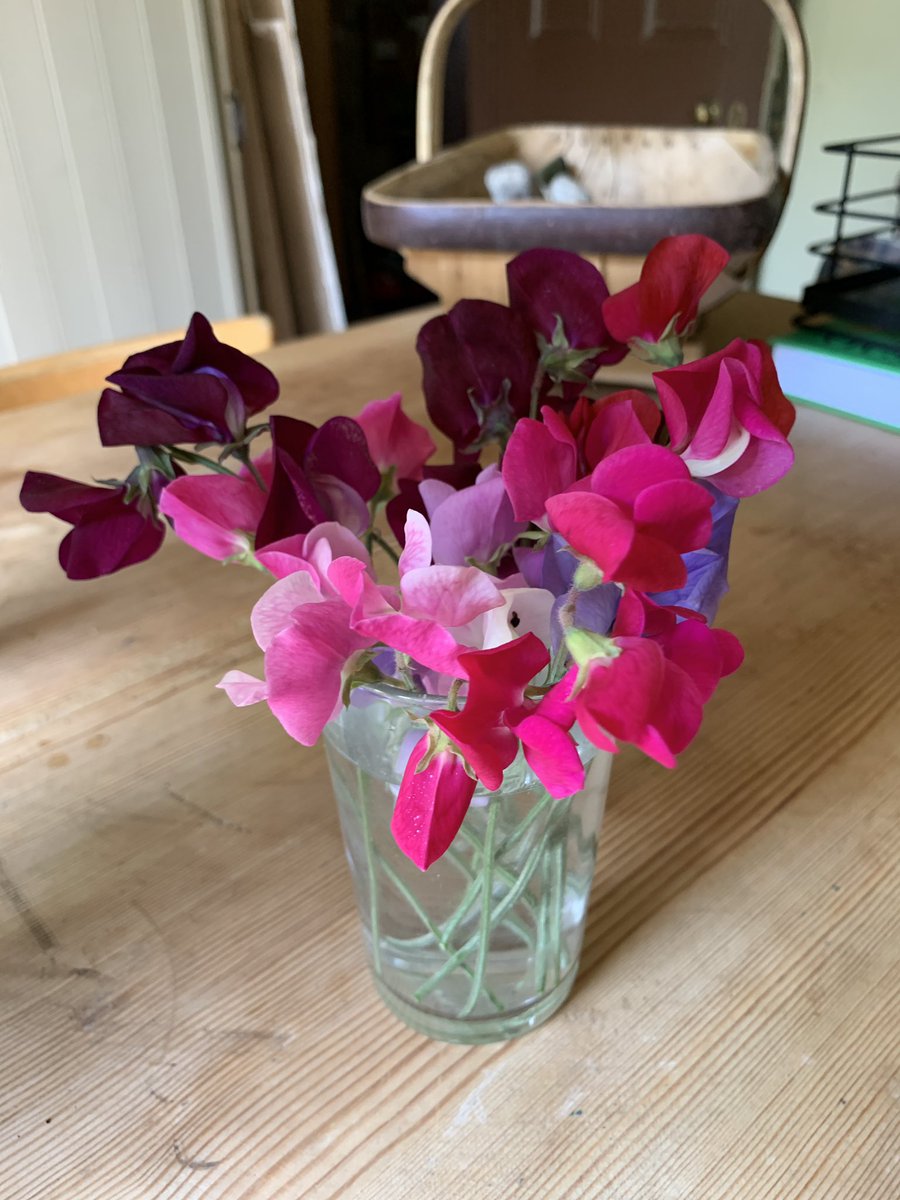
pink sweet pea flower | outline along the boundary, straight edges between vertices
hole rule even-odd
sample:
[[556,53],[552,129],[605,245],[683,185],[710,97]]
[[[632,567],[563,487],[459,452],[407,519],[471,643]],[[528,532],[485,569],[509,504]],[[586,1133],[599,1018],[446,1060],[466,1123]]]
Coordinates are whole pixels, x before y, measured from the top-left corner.
[[410,657],[429,670],[457,677],[465,674],[458,657],[464,646],[454,634],[490,610],[503,604],[502,594],[492,578],[478,568],[447,565],[432,565],[432,539],[427,520],[418,512],[410,511],[405,530],[405,547],[399,563],[400,589],[380,588],[370,579],[363,578],[352,616],[352,626],[355,631]]
[[427,429],[412,420],[403,412],[400,392],[386,399],[371,401],[356,418],[365,434],[370,455],[382,474],[393,469],[397,478],[421,480],[425,464],[437,448]]
[[[252,551],[256,530],[266,505],[268,495],[244,467],[239,477],[220,475],[186,475],[172,481],[164,490],[160,498],[159,511],[171,521],[177,537],[203,554],[221,561],[248,554]],[[271,454],[267,453],[256,460],[255,465],[267,483],[272,479]]]
[[682,235],[662,239],[649,253],[643,264],[639,282],[605,300],[603,304],[603,316],[610,333],[620,341],[652,346],[672,336],[681,337],[696,319],[701,298],[729,261],[729,253],[716,242],[702,235]]
[[633,446],[618,451],[600,463],[591,476],[590,491],[574,491],[549,498],[546,506],[553,528],[563,536],[576,553],[595,562],[606,581],[615,581],[641,590],[660,591],[684,585],[687,573],[681,554],[703,547],[710,539],[712,495],[692,480],[683,462],[668,449],[658,446]]
[[415,746],[406,766],[391,823],[392,833],[401,851],[423,871],[443,855],[453,842],[467,812],[477,782],[467,772],[459,756],[448,749],[436,753],[424,769],[418,769],[430,745],[430,737],[426,734]]
[[722,350],[697,361],[654,374],[671,439],[671,449],[682,457],[694,476],[706,478],[727,495],[741,497],[757,493],[773,485],[790,469],[795,456],[787,438],[795,418],[795,410],[779,385],[770,349],[763,342],[734,340]]

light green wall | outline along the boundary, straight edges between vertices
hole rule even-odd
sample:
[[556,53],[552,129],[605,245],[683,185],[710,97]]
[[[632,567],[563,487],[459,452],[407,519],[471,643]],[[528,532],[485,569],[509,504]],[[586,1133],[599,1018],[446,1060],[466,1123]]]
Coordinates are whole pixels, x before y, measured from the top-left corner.
[[[821,152],[823,143],[900,133],[900,0],[804,0],[800,12],[809,50],[809,93],[807,115],[791,194],[776,235],[763,261],[759,282],[761,292],[798,299],[805,285],[814,280],[820,260],[806,251],[807,244],[832,236],[833,218],[812,212],[814,204],[840,195],[844,157]],[[890,185],[900,174],[900,162],[893,166],[868,162],[853,172],[856,189]]]

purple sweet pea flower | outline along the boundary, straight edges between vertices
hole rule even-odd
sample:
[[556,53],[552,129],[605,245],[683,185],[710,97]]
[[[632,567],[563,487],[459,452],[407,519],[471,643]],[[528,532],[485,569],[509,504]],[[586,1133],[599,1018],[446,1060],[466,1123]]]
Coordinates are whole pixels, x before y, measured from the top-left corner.
[[468,451],[494,440],[505,441],[516,419],[528,414],[538,355],[535,337],[522,317],[507,307],[487,300],[460,300],[450,311],[427,322],[418,335],[416,347],[423,364],[423,389],[430,418],[460,451]]
[[[600,366],[620,362],[627,353],[627,347],[616,341],[608,331],[602,313],[602,305],[610,293],[599,269],[577,254],[562,250],[537,248],[522,252],[507,265],[507,272],[510,306],[548,344],[545,360],[551,371],[541,390],[544,397],[553,386],[556,374],[564,397],[568,402],[577,398],[581,385],[578,381],[566,381],[566,367],[589,380]],[[555,346],[560,324],[565,346]],[[583,356],[587,350],[595,350],[594,354]]]
[[146,445],[212,442],[226,444],[242,438],[248,416],[262,411],[277,399],[279,388],[275,376],[263,365],[235,348],[219,342],[204,315],[195,312],[183,340],[161,345],[128,357],[122,368],[107,378],[122,391],[107,388],[101,395],[97,417],[103,445]]
[[364,432],[356,422],[347,417],[336,417],[327,421],[318,429],[310,423],[283,416],[273,416],[270,421],[274,466],[271,490],[255,536],[257,549],[295,534],[305,533],[322,522],[336,520],[357,534],[364,532],[369,523],[367,503],[379,490],[380,474],[369,453]]
[[[164,539],[165,527],[137,501],[129,503],[125,501],[126,487],[94,487],[47,473],[28,471],[25,476],[20,495],[21,504],[28,512],[47,512],[72,525],[73,529],[65,536],[59,548],[59,562],[70,579],[81,580],[99,577],[146,560],[159,549]],[[150,488],[158,494],[164,482],[162,476],[157,476]]]
[[703,615],[709,623],[713,622],[722,599],[728,590],[727,573],[730,544],[735,516],[739,501],[734,497],[726,495],[712,485],[698,480],[712,496],[714,501],[712,511],[713,528],[709,543],[705,548],[687,553],[683,557],[687,572],[687,581],[682,588],[655,594],[651,598],[659,605],[693,609]]

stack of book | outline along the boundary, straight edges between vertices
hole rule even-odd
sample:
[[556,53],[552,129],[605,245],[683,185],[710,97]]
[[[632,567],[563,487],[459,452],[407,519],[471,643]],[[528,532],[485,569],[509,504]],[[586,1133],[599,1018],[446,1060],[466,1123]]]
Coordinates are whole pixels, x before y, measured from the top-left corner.
[[773,353],[782,389],[793,400],[812,407],[835,412],[900,433],[900,336],[835,318],[823,317],[809,318],[787,337],[773,339]]

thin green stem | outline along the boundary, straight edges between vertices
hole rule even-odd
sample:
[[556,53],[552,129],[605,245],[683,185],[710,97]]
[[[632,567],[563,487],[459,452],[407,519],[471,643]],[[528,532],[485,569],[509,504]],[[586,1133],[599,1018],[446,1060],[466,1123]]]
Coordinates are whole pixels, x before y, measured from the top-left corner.
[[[512,918],[504,923],[523,940],[530,949],[534,949],[534,940],[527,928],[520,922]],[[495,854],[494,872],[498,879],[508,886],[514,886],[517,877],[507,868],[501,865],[497,860],[500,856]],[[472,847],[480,846],[476,835],[462,826],[458,833],[467,840]],[[470,879],[474,877],[472,871],[464,861],[460,859],[455,864],[468,875]],[[534,915],[534,902],[527,892],[523,898],[530,912]]]
[[357,763],[356,770],[360,820],[366,854],[371,932],[373,971],[377,978],[381,976],[380,915],[379,917],[377,870],[378,855],[373,840],[369,821],[367,789],[365,774]]
[[[433,940],[443,952],[449,953],[451,949],[440,929],[432,921],[413,893],[408,889],[402,879],[386,861],[379,856],[381,867],[386,876],[427,928],[429,940]],[[489,987],[482,981],[481,988],[488,1000],[498,1011],[502,1011],[504,1006]],[[420,939],[386,939],[395,943],[401,951]],[[468,964],[463,964],[463,970],[469,977],[474,979],[474,973]]]
[[[528,885],[536,866],[545,847],[539,842],[531,851],[513,888],[507,893],[490,914],[489,929],[500,923],[508,911],[513,908]],[[479,946],[482,930],[478,929],[439,970],[416,990],[415,999],[419,1002],[429,994]]]
[[549,917],[550,923],[549,934],[551,962],[553,970],[553,986],[558,985],[562,976],[561,964],[562,942],[563,880],[562,845],[556,843],[551,852],[551,897]]
[[233,477],[239,477],[238,473],[233,471],[224,465],[195,452],[186,450],[179,447],[166,447],[167,451],[171,458],[193,464],[201,465],[217,473]]
[[371,550],[371,543],[377,544],[392,560],[395,564],[399,563],[399,556],[393,548],[381,535],[376,529],[370,529],[366,535]]
[[489,801],[481,867],[482,878],[481,915],[478,933],[479,938],[474,975],[468,999],[458,1015],[464,1017],[470,1014],[477,1002],[483,984],[492,925],[493,876],[494,864],[494,847],[499,801],[493,799]]

